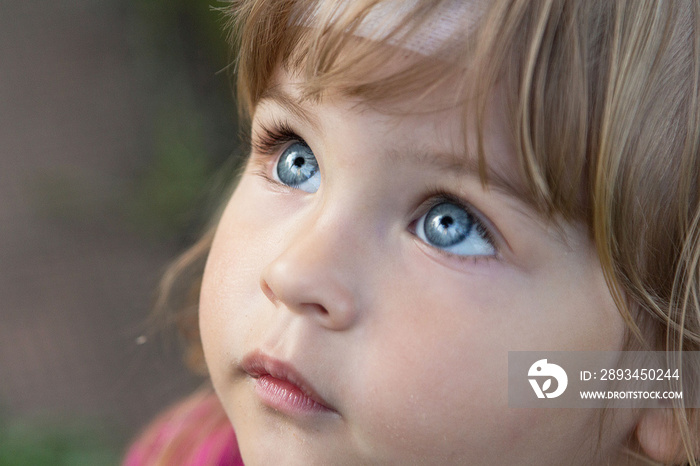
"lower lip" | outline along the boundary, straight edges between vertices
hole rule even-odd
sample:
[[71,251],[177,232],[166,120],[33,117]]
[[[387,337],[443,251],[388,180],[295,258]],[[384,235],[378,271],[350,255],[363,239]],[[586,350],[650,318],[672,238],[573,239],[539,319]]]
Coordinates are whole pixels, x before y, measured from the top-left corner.
[[304,393],[299,387],[287,381],[275,378],[270,375],[262,375],[256,379],[255,388],[257,394],[262,399],[263,403],[272,408],[283,413],[291,415],[299,415],[323,412],[329,412],[332,410],[317,402]]

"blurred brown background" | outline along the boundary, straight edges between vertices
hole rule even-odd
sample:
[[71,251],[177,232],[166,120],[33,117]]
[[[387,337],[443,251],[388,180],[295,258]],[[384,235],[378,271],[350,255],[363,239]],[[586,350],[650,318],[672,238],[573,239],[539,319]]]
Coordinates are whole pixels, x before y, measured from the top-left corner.
[[114,464],[129,438],[158,411],[202,382],[182,369],[178,339],[171,330],[158,337],[141,338],[160,274],[171,259],[196,237],[217,194],[209,186],[226,181],[217,170],[235,152],[238,138],[228,73],[221,71],[228,61],[220,13],[211,9],[222,5],[200,0],[68,0],[53,2],[0,2],[0,465],[47,464]]

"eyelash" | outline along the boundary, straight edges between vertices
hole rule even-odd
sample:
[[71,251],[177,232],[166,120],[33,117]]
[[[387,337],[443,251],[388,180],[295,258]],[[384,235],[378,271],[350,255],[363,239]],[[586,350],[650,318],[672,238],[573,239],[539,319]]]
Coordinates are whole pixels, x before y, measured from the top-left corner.
[[[291,142],[298,142],[309,146],[304,139],[300,137],[287,121],[277,120],[270,125],[263,123],[259,123],[260,130],[255,132],[252,137],[251,146],[254,152],[262,156],[256,163],[257,167],[256,174],[276,188],[288,188],[288,186],[279,182],[269,175],[269,165],[277,160],[277,156],[282,148]],[[429,200],[420,209],[421,214],[418,219],[440,203],[447,202],[453,203],[466,211],[475,219],[477,232],[482,235],[486,241],[498,251],[494,237],[489,227],[485,225],[481,215],[477,213],[466,203],[454,195],[438,187],[429,190],[424,197]],[[461,256],[453,254],[436,247],[432,248],[445,256],[464,262],[469,261],[478,262],[496,258],[496,256]],[[413,234],[416,234],[415,230],[418,218],[409,224]]]
[[254,134],[251,146],[254,151],[265,156],[272,156],[276,155],[281,147],[290,142],[296,141],[305,144],[306,143],[291,127],[286,121],[276,121],[271,127],[261,122],[260,127],[260,131]]

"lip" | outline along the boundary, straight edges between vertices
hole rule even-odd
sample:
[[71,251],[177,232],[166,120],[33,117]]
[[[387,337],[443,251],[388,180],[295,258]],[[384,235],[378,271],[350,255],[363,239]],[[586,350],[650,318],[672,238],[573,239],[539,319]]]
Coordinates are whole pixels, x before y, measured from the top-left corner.
[[245,355],[240,366],[249,376],[255,380],[255,391],[265,405],[285,414],[296,416],[327,412],[336,412],[314,389],[292,365],[269,356],[257,350]]

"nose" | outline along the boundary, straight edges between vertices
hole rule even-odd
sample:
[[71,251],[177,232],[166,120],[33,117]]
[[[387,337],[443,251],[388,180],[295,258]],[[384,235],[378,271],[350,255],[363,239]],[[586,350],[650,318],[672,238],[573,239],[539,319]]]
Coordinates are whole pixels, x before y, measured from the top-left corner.
[[336,223],[316,219],[283,240],[283,250],[263,270],[260,281],[261,290],[275,305],[314,319],[321,325],[329,329],[338,331],[350,328],[355,322],[358,316],[357,275],[353,272],[355,255],[348,233]]

